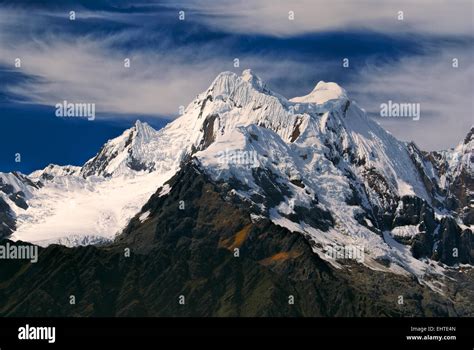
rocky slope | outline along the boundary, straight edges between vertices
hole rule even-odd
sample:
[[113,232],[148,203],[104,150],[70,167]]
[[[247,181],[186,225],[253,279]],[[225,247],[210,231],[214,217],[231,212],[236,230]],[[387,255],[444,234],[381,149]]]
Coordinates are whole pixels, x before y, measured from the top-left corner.
[[[371,270],[354,262],[341,260],[342,269],[337,269],[314,254],[307,239],[265,219],[252,221],[247,207],[228,199],[225,186],[215,184],[191,161],[150,198],[142,210],[149,211],[148,217],[137,215],[112,245],[69,248],[53,245],[41,249],[38,262],[34,264],[12,260],[4,262],[0,271],[1,316],[117,316],[121,317],[150,316],[378,316],[474,316],[472,270],[465,273],[452,272],[456,282],[446,278],[445,296],[419,283],[412,277]],[[70,295],[75,296],[76,304],[70,304]],[[178,204],[181,200],[186,204],[183,210]],[[166,192],[168,186],[174,190]]]

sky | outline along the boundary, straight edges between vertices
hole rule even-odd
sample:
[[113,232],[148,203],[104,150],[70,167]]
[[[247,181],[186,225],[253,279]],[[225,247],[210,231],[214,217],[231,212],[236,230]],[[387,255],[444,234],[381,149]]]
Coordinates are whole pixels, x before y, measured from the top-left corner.
[[[452,147],[462,140],[473,124],[474,58],[474,0],[298,0],[294,1],[272,0],[214,0],[110,1],[106,0],[80,1],[0,0],[0,171],[20,171],[28,173],[52,163],[80,165],[96,154],[104,143],[133,125],[137,118],[159,129],[177,117],[180,106],[187,106],[222,71],[241,72],[249,67],[260,76],[272,90],[288,98],[308,94],[319,81],[333,81],[345,88],[350,98],[354,100],[385,128],[401,140],[414,142],[424,150],[438,150]],[[64,101],[95,104],[97,116],[93,121],[77,118],[59,118],[55,116],[55,105]],[[420,104],[420,119],[380,117],[380,105],[389,101]],[[21,162],[15,162],[16,153],[21,153]],[[126,58],[130,59],[130,67],[123,67]],[[342,66],[345,58],[349,59],[349,67]],[[15,65],[17,57],[21,59],[21,68]],[[70,20],[70,11],[75,13],[75,20]],[[234,67],[235,59],[239,59],[239,67]]]

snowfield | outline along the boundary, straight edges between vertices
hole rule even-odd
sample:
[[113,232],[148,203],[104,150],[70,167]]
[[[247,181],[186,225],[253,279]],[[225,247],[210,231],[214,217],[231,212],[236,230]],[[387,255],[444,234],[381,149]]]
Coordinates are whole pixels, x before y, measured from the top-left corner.
[[[75,245],[70,243],[64,244],[72,237],[73,241],[81,245],[89,244],[91,237],[109,240],[122,230],[128,222],[141,208],[149,198],[171,175],[166,173],[159,177],[155,172],[147,174],[140,174],[134,177],[116,177],[109,180],[97,177],[91,177],[84,179],[77,177],[71,177],[61,178],[57,181],[49,182],[29,201],[29,207],[25,212],[17,211],[18,227],[11,239],[26,241],[42,245],[48,245],[54,243],[61,243],[65,245]],[[80,236],[84,236],[84,241],[79,240]]]

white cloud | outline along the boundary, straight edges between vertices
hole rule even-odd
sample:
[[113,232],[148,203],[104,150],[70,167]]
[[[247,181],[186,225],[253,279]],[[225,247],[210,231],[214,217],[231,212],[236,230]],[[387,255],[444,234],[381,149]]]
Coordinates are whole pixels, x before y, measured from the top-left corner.
[[[293,58],[275,60],[270,53],[240,57],[241,68],[233,69],[233,56],[221,49],[218,41],[164,50],[154,50],[142,49],[128,52],[118,48],[120,43],[134,38],[137,32],[130,31],[104,36],[90,35],[73,37],[56,32],[39,36],[35,35],[36,26],[48,25],[44,16],[38,18],[16,11],[4,11],[0,12],[0,65],[12,67],[15,57],[22,58],[21,72],[36,79],[14,81],[6,87],[9,91],[33,103],[53,105],[64,100],[72,102],[96,102],[97,112],[117,113],[117,117],[129,114],[142,114],[160,116],[176,116],[179,106],[189,104],[195,96],[206,89],[218,73],[224,70],[240,71],[246,68],[253,68],[266,81],[277,82],[278,86],[269,86],[280,92],[288,92],[288,86],[297,89],[299,80],[303,81],[310,71],[312,76],[334,68],[334,62],[298,61]],[[344,86],[351,96],[368,111],[377,112],[380,104],[389,100],[421,103],[421,118],[419,122],[384,119],[379,121],[398,137],[405,140],[414,140],[426,150],[451,147],[463,137],[473,123],[473,92],[474,70],[472,45],[443,46],[443,51],[436,47],[428,48],[426,55],[406,57],[395,63],[366,66],[351,84]],[[18,22],[28,25],[33,36],[19,39],[13,27],[19,30]],[[132,59],[131,69],[123,68],[123,60],[126,56]],[[356,18],[366,16],[355,11],[352,1],[344,11],[353,10]],[[265,30],[269,30],[275,22],[260,19]],[[331,19],[336,26],[346,23],[343,16]],[[336,10],[342,4],[336,3],[334,10],[329,10],[330,6],[323,6],[317,13]],[[453,57],[459,57],[460,68],[454,69],[451,65]],[[249,29],[247,19],[240,24],[241,30]],[[237,25],[231,15],[227,25]],[[362,0],[360,10],[369,3]],[[214,11],[221,12],[221,6],[216,6]],[[461,24],[458,30],[462,33],[465,28]],[[264,6],[267,1],[261,1],[258,6]],[[328,29],[329,22],[321,26]],[[304,30],[309,30],[310,20]],[[324,17],[332,18],[329,12]],[[202,11],[209,12],[204,5]],[[234,6],[241,6],[238,0]]]
[[[142,48],[130,51],[120,49],[122,43],[131,41],[144,33],[135,28],[105,36],[89,35],[74,36],[48,31],[40,35],[36,34],[39,27],[47,24],[45,17],[58,16],[58,13],[45,14],[39,18],[31,17],[29,13],[18,11],[1,11],[0,16],[0,65],[12,68],[15,58],[22,58],[22,67],[17,71],[35,79],[11,81],[6,87],[7,91],[27,101],[52,106],[62,101],[95,103],[98,114],[102,112],[122,114],[143,114],[160,117],[167,116],[171,117],[176,116],[181,105],[185,106],[193,100],[197,94],[205,90],[219,73],[226,70],[240,71],[246,68],[252,68],[266,79],[286,77],[291,70],[293,82],[304,74],[303,69],[295,70],[299,63],[289,60],[274,60],[267,55],[262,54],[258,56],[239,55],[241,67],[234,69],[233,62],[234,56],[228,53],[215,41],[182,47],[166,45],[166,49],[154,49]],[[32,36],[18,38],[14,27],[19,23],[29,23]],[[122,61],[126,58],[131,58],[131,68],[125,68]],[[326,65],[321,63],[318,68],[323,69]],[[162,40],[172,40],[166,37]]]
[[[456,47],[446,48],[431,55],[406,57],[395,63],[369,66],[359,72],[358,79],[347,87],[354,99],[369,112],[379,115],[380,109],[380,104],[385,103],[389,100],[402,103],[420,103],[421,109],[421,116],[419,121],[404,119],[377,118],[378,122],[400,139],[408,141],[414,141],[425,150],[443,149],[455,146],[458,142],[462,140],[474,123],[474,107],[473,103],[474,83],[473,47],[469,45],[463,48]],[[453,58],[459,58],[459,68],[452,68]]]
[[[125,113],[158,115],[176,115],[180,105],[185,105],[191,101],[196,93],[205,89],[222,67],[222,62],[212,59],[204,61],[187,60],[193,52],[178,49],[171,52],[136,51],[126,52],[111,48],[110,43],[117,39],[110,37],[103,39],[89,37],[71,38],[54,35],[19,42],[2,40],[5,36],[0,36],[0,64],[13,68],[15,58],[22,59],[22,66],[18,71],[35,79],[13,81],[6,87],[7,91],[34,103],[53,105],[63,100],[96,103],[97,112]],[[127,57],[131,59],[131,68],[125,68],[123,60]]]
[[[289,36],[319,31],[336,30],[347,28],[360,28],[393,33],[408,33],[413,32],[445,35],[450,34],[473,35],[473,20],[474,2],[470,0],[352,0],[261,0],[257,1],[235,0],[224,0],[220,1],[206,0],[177,1],[172,0],[173,6],[193,11],[200,19],[210,25],[229,32],[248,33],[259,33],[276,36]],[[398,21],[398,11],[403,11],[404,21]],[[294,20],[289,21],[289,11],[294,11]]]

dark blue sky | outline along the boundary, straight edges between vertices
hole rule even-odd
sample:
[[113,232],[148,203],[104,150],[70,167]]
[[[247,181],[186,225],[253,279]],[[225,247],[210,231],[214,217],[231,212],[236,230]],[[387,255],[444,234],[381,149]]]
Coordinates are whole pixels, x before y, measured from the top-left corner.
[[[161,128],[166,124],[166,120],[140,116],[130,116],[130,119],[113,119],[105,121],[89,121],[78,118],[62,119],[54,116],[54,108],[45,106],[29,105],[2,103],[2,125],[0,170],[5,171],[20,171],[26,173],[43,168],[49,164],[68,164],[81,165],[99,151],[104,142],[119,135],[128,128],[138,119],[145,121],[157,129]],[[21,163],[14,162],[16,153],[21,153]],[[8,123],[3,122],[8,117]]]
[[[206,88],[220,71],[233,70],[240,73],[244,68],[251,68],[265,80],[272,89],[289,98],[307,93],[321,80],[337,82],[348,90],[350,96],[372,114],[384,100],[401,98],[403,102],[420,102],[424,111],[421,123],[384,121],[386,127],[402,139],[414,140],[428,149],[454,146],[454,141],[461,139],[472,121],[472,103],[460,102],[472,95],[472,84],[466,83],[465,77],[472,75],[472,65],[465,63],[467,58],[473,60],[472,32],[463,29],[416,28],[397,30],[378,22],[368,15],[375,24],[369,26],[344,22],[346,18],[333,14],[341,26],[314,27],[311,20],[298,24],[302,27],[286,34],[273,19],[273,12],[262,6],[262,21],[269,21],[262,28],[241,15],[237,7],[228,13],[211,11],[212,6],[199,8],[194,1],[182,1],[179,5],[166,1],[154,1],[139,6],[127,1],[32,1],[0,1],[0,122],[2,133],[0,140],[0,172],[17,170],[27,173],[52,163],[81,165],[98,151],[103,143],[130,127],[136,119],[145,120],[158,129],[176,115],[179,105],[187,105],[195,96]],[[54,104],[65,99],[98,103],[98,113],[95,121],[57,118],[54,114]],[[454,113],[460,126],[450,131],[445,130],[446,139],[435,140]],[[452,71],[450,66],[453,55],[461,56],[462,70]],[[123,57],[132,57],[132,69],[121,71]],[[179,9],[186,9],[186,21],[176,20]],[[14,58],[22,56],[22,69],[13,68]],[[71,22],[67,17],[70,10],[77,11],[77,21]],[[350,58],[350,68],[343,68],[340,61],[345,57]],[[22,163],[14,163],[15,153],[22,153]],[[239,58],[241,66],[233,68],[233,58]],[[424,15],[425,23],[430,15],[429,8]],[[433,22],[438,21],[433,11]],[[466,10],[472,9],[466,1]]]

